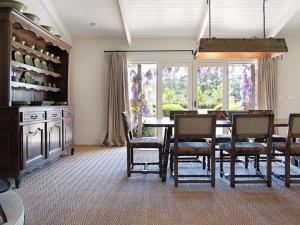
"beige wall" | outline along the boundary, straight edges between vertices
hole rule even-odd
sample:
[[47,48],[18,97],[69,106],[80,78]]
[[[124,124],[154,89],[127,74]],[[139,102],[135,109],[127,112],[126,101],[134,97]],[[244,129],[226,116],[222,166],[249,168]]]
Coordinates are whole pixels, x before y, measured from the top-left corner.
[[293,36],[295,37],[290,37],[286,38],[287,43],[289,52],[284,55],[283,59],[279,62],[278,81],[278,118],[287,118],[289,113],[294,112],[300,113],[300,85],[299,87],[300,81],[300,59],[299,55],[300,49],[300,37]]

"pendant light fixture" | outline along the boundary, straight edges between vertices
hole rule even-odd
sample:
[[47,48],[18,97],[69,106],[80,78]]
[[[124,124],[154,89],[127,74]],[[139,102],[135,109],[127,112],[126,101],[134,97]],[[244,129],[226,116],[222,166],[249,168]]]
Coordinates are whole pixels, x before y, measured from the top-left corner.
[[201,38],[200,41],[199,47],[194,53],[195,58],[206,59],[213,59],[236,58],[271,58],[276,57],[282,55],[288,51],[285,39],[275,38],[266,38],[265,19],[265,6],[266,0],[262,0],[263,2],[263,32],[264,38],[219,38],[211,37],[211,0],[206,0],[209,8],[209,38]]

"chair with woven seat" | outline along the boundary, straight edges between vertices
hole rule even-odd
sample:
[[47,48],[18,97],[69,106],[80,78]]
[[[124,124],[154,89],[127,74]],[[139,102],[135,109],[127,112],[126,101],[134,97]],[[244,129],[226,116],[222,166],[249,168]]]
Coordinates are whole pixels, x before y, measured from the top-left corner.
[[[231,187],[235,187],[235,183],[266,183],[270,188],[271,184],[271,173],[272,175],[271,167],[272,169],[271,160],[271,154],[272,138],[273,130],[274,114],[237,114],[233,116],[232,139],[230,143],[223,143],[219,145],[221,153],[220,154],[221,161],[220,162],[220,174],[221,178],[224,174],[223,167],[223,152],[225,151],[230,154],[230,176],[226,175],[226,178],[230,177],[230,183]],[[236,175],[235,170],[235,161],[236,157],[241,156],[254,156],[258,157],[262,154],[267,154],[267,174],[266,176],[261,173],[259,167],[259,160],[257,160],[256,170],[256,174],[252,175]],[[243,138],[257,138],[268,139],[266,144],[254,142],[241,142],[237,140]],[[252,180],[254,179],[242,180],[236,180],[236,177],[249,177],[253,178],[258,177],[263,179]]]
[[[175,115],[197,115],[199,111],[195,110],[171,110],[170,113],[170,120],[174,120]],[[206,166],[206,160],[204,156],[201,162],[198,158],[199,157],[190,157],[186,156],[178,159],[182,161],[183,162],[197,162],[202,163],[203,167],[204,170]],[[206,142],[206,140],[204,139],[187,139],[183,140],[180,141],[188,142],[186,141],[193,142]],[[170,172],[171,176],[173,172],[173,163],[174,161],[171,153],[170,162]],[[172,135],[170,141],[170,143],[174,143],[174,135]],[[208,161],[209,163],[209,158]],[[166,135],[166,132],[165,133]]]
[[[163,144],[163,140],[159,138],[153,137],[134,137],[133,138],[130,118],[128,112],[123,112],[122,115],[123,125],[126,138],[127,146],[127,176],[130,177],[132,172],[133,173],[141,173],[145,174],[150,173],[156,173],[160,175],[161,177],[162,173],[162,162]],[[158,162],[149,162],[135,163],[134,161],[134,157],[133,153],[135,148],[149,148],[158,149],[159,154],[158,157],[159,158]],[[159,166],[159,170],[148,170],[146,167],[149,165],[157,165]],[[143,165],[145,168],[142,170],[134,170],[134,166],[136,166],[137,165]]]
[[273,148],[285,155],[285,172],[284,176],[278,176],[284,178],[286,187],[290,187],[291,182],[292,183],[300,183],[300,179],[293,179],[296,178],[300,178],[300,175],[291,175],[290,172],[290,157],[293,156],[300,156],[300,143],[298,142],[292,142],[292,138],[294,141],[296,138],[300,138],[300,114],[290,114],[289,118],[289,122],[288,135],[286,139],[286,142],[274,142],[273,144]]
[[[215,185],[215,137],[216,119],[214,115],[175,115],[175,135],[174,144],[171,148],[171,154],[173,154],[174,160],[174,186],[177,187],[179,183],[210,183],[213,188]],[[178,158],[182,156],[206,156],[211,158],[211,163],[207,170],[209,174],[201,175],[185,175],[179,174],[179,163],[181,162]],[[180,140],[189,139],[201,139],[203,138],[211,138],[211,143],[205,142],[183,142]],[[200,178],[210,178],[208,179],[204,179],[200,180]]]
[[[273,110],[248,110],[249,114],[273,114]],[[286,137],[281,136],[276,134],[273,134],[272,137],[272,143],[277,142],[286,142]],[[272,161],[282,162],[282,160],[276,158],[276,156],[282,156],[282,154],[281,153],[277,153],[275,148],[272,147]],[[263,139],[255,139],[254,141],[259,143],[263,143],[267,141]],[[263,158],[260,158],[261,161],[265,161],[267,159]],[[256,163],[253,164],[256,165]]]

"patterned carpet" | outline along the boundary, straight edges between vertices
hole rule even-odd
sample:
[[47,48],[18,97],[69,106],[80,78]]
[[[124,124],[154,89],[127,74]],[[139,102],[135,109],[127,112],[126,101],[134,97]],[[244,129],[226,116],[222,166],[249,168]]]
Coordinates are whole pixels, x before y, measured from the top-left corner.
[[[27,225],[134,225],[180,224],[184,225],[203,224],[207,225],[228,224],[236,225],[273,224],[300,224],[300,185],[293,185],[290,189],[285,188],[283,182],[274,178],[272,189],[261,184],[239,185],[234,189],[230,188],[229,183],[226,179],[217,176],[216,188],[211,188],[209,184],[181,184],[178,188],[174,188],[172,178],[168,175],[167,183],[163,183],[159,180],[158,175],[153,174],[149,175],[135,174],[130,178],[126,178],[126,148],[77,147],[75,151],[75,155],[66,157],[45,168],[33,172],[26,176],[22,181],[20,189],[16,190],[24,201],[25,211],[25,221]],[[137,154],[136,158],[145,157],[157,157],[152,151],[142,151],[143,155]],[[283,164],[275,164],[274,169],[280,168],[283,172]],[[300,173],[300,169],[293,167],[294,171]]]

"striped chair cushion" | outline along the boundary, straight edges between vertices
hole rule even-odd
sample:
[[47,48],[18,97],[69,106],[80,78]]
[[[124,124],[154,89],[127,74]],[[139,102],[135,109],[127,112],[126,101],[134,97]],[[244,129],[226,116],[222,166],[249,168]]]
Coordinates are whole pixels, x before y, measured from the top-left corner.
[[[264,144],[262,144],[254,142],[236,142],[235,147],[235,153],[238,154],[257,154],[266,153],[267,148],[266,147]],[[231,153],[231,144],[230,142],[228,143],[222,143],[219,145],[220,149],[221,149],[227,152]]]
[[143,137],[139,138],[134,138],[130,140],[130,146],[134,148],[158,148],[163,147],[163,140],[161,138],[151,137]]
[[[204,154],[207,155],[211,153],[211,144],[206,142],[181,142],[179,143],[178,144],[178,155],[200,155]],[[171,154],[175,153],[174,152],[174,146],[173,142],[170,146]]]
[[[285,152],[286,147],[286,143],[284,142],[276,142],[272,143],[272,149],[282,152]],[[300,154],[300,143],[291,143],[291,154]]]

